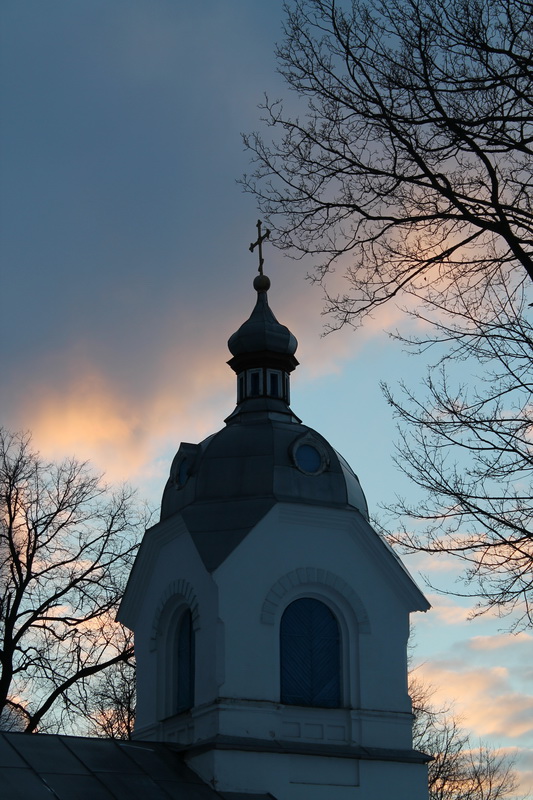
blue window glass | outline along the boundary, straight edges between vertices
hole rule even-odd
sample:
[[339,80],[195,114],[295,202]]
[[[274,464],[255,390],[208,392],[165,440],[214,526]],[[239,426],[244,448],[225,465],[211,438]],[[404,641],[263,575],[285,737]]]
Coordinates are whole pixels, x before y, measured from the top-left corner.
[[282,616],[280,634],[280,662],[281,702],[285,704],[334,708],[340,706],[340,633],[337,620],[329,608],[323,603],[313,598],[303,598],[295,601],[289,605]]
[[269,375],[269,394],[273,397],[280,397],[280,374],[271,372]]
[[194,704],[194,632],[192,622],[192,616],[189,609],[182,616],[179,625],[177,637],[177,713],[190,709]]
[[252,372],[250,375],[250,396],[258,396],[260,393],[260,374],[257,372]]
[[322,468],[322,457],[318,450],[311,445],[304,444],[299,446],[296,452],[296,461],[299,468],[309,473],[316,473]]

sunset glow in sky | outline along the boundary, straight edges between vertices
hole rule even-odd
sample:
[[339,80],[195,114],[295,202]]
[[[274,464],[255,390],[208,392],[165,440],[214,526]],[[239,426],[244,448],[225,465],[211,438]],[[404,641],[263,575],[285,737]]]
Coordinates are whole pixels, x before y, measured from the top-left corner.
[[[258,263],[247,247],[256,235],[257,207],[235,182],[250,166],[239,134],[262,128],[257,107],[264,96],[288,97],[274,59],[274,43],[281,38],[282,0],[205,0],[196,3],[171,0],[4,0],[0,8],[1,91],[2,377],[0,393],[0,423],[9,428],[32,430],[36,447],[47,457],[75,456],[89,460],[112,481],[129,480],[153,505],[158,505],[172,459],[181,441],[197,442],[220,428],[235,405],[234,375],[228,367],[227,339],[251,313],[255,299],[252,283]],[[396,493],[409,497],[414,490],[391,462],[396,427],[377,383],[403,379],[415,388],[423,378],[423,365],[387,337],[386,331],[405,323],[400,308],[386,307],[360,331],[344,330],[324,338],[321,291],[304,280],[313,263],[292,262],[266,244],[265,271],[273,281],[269,297],[275,316],[297,336],[299,366],[292,380],[292,408],[305,423],[319,430],[348,460],[361,480],[372,514]],[[514,636],[500,632],[506,621],[485,617],[468,623],[469,602],[427,590],[434,610],[415,620],[414,664],[435,689],[438,701],[451,702],[476,740],[517,750],[523,790],[533,789],[533,630]],[[405,560],[422,589],[425,574],[433,585],[455,586],[456,564],[422,557]]]

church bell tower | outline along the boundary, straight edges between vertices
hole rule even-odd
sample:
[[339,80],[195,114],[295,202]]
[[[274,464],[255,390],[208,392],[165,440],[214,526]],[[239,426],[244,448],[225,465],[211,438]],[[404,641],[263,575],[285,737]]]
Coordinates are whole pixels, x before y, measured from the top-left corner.
[[324,437],[301,422],[290,408],[290,375],[297,366],[295,336],[274,317],[268,301],[269,279],[262,274],[261,229],[258,223],[260,271],[254,282],[256,302],[250,317],[229,339],[230,362],[237,379],[237,403],[222,429],[198,444],[182,443],[172,463],[162,501],[160,521],[146,532],[118,616],[135,633],[138,691],[136,739],[174,742],[193,770],[227,798],[273,798],[281,800],[427,800],[427,757],[412,749],[412,713],[407,688],[407,646],[410,612],[428,610],[427,602],[393,551],[370,525],[365,497],[354,471]]

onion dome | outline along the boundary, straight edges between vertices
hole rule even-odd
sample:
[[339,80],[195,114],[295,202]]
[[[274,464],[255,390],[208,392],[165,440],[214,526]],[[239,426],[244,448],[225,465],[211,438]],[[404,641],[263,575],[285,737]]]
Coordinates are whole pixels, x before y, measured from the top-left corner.
[[262,273],[254,281],[258,299],[251,315],[230,338],[228,344],[232,357],[228,363],[237,375],[237,405],[223,429],[198,444],[182,443],[174,459],[163,497],[161,512],[162,521],[180,512],[206,568],[215,570],[267,512],[277,503],[297,503],[306,505],[356,509],[368,520],[366,500],[356,475],[344,459],[322,435],[303,424],[289,407],[289,374],[298,364],[295,355],[297,340],[287,327],[278,322],[268,304],[267,291],[271,282]]
[[[297,348],[297,340],[288,328],[278,322],[268,303],[267,291],[270,285],[269,279],[264,275],[258,275],[253,283],[257,293],[257,301],[251,315],[229,339],[228,347],[233,357],[228,363],[237,375],[237,402],[239,406],[247,401],[268,398],[274,401],[282,401],[287,407],[290,397],[289,375],[299,363],[294,355]],[[242,410],[249,410],[249,402]],[[283,413],[281,406],[278,410]]]
[[290,357],[286,360],[294,368],[297,364],[296,359],[292,358],[297,348],[297,340],[288,328],[278,322],[268,304],[267,290],[270,285],[269,279],[265,276],[258,276],[254,282],[254,289],[258,283],[262,288],[258,290],[257,302],[253,311],[249,318],[230,338],[228,342],[228,347],[234,358],[253,353],[269,353]]

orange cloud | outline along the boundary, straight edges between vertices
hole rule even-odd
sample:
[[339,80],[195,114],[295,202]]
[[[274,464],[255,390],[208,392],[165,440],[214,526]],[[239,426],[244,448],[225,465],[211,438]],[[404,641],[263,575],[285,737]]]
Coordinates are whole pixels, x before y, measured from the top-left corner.
[[[402,556],[402,559],[411,565],[409,569],[415,569],[420,572],[425,574],[446,573],[459,573],[461,566],[457,558],[449,554],[442,553],[436,554],[420,553],[410,554],[408,557]],[[438,598],[438,595],[433,596]]]
[[[400,327],[412,330],[419,327],[419,323],[407,317],[404,309],[392,301],[377,308],[371,316],[366,317],[362,326],[354,329],[348,325],[327,335],[323,335],[328,325],[335,323],[331,315],[324,315],[324,294],[321,286],[305,283],[303,270],[295,263],[286,269],[287,261],[280,257],[280,263],[269,276],[273,279],[268,301],[279,321],[289,327],[298,338],[299,344],[297,356],[302,365],[297,373],[297,380],[307,381],[342,372],[345,363],[356,358],[361,349],[369,342],[381,339],[384,345],[390,343],[386,331]],[[344,273],[344,263],[349,264],[350,258],[339,261],[335,272],[328,276],[328,292],[341,295],[351,290]],[[284,270],[284,275],[279,275],[279,266]],[[406,297],[404,305],[409,302]]]
[[442,595],[431,593],[426,593],[427,598],[431,604],[432,608],[431,613],[431,618],[428,618],[428,623],[434,625],[439,622],[448,625],[456,625],[466,622],[470,617],[472,610],[471,608],[462,606],[456,603],[450,598]]
[[469,647],[474,650],[489,651],[505,648],[515,645],[531,644],[533,641],[533,636],[523,631],[516,634],[507,633],[490,636],[475,636],[469,642]]
[[[181,440],[200,440],[223,425],[223,420],[233,409],[234,377],[219,352],[224,350],[207,325],[203,325],[202,336],[196,336],[194,349],[168,335],[163,346],[158,346],[151,363],[141,368],[123,369],[121,374],[113,374],[80,346],[74,345],[56,361],[44,377],[25,376],[25,388],[19,394],[25,399],[10,411],[10,427],[32,430],[35,446],[45,458],[58,459],[73,455],[82,460],[88,460],[112,482],[125,480],[136,483],[168,470],[170,461]],[[160,465],[156,459],[165,452],[165,465]]]
[[518,796],[528,798],[533,794],[533,750],[528,748],[502,748],[501,752],[513,760],[514,768],[517,777],[518,783],[516,790]]
[[533,735],[533,697],[510,690],[509,669],[501,666],[474,669],[458,668],[457,664],[450,665],[444,662],[428,662],[417,667],[417,675],[435,689],[434,700],[436,704],[445,706],[452,700],[456,711],[465,725],[478,736],[505,737],[516,738]]
[[[36,447],[47,458],[57,459],[72,455],[89,462],[112,482],[126,480],[137,485],[165,479],[172,456],[181,440],[198,441],[222,427],[224,418],[233,410],[235,379],[226,362],[229,357],[225,341],[251,312],[256,299],[251,285],[226,318],[218,309],[212,314],[195,315],[194,310],[182,310],[178,319],[173,316],[160,320],[149,359],[126,353],[120,362],[111,356],[91,351],[89,342],[73,341],[41,363],[39,373],[28,370],[21,377],[11,409],[7,409],[6,420],[11,428],[32,430]],[[303,283],[301,275],[290,273],[277,294],[275,280],[270,301],[279,320],[290,327],[300,339],[299,357],[303,365],[296,374],[294,395],[296,400],[299,384],[308,384],[328,374],[341,372],[367,340],[381,333],[383,327],[400,317],[402,313],[391,306],[383,307],[364,328],[357,331],[346,329],[322,339],[321,292]]]

